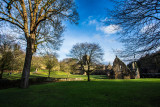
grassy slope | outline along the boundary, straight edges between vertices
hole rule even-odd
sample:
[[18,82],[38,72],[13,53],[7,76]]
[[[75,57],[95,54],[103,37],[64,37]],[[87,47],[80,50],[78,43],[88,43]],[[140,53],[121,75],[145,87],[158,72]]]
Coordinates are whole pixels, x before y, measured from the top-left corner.
[[[43,71],[45,70],[41,71],[40,71],[36,73],[32,72],[30,72],[30,78],[43,77],[48,77],[48,71]],[[10,75],[7,74],[9,73],[4,73],[3,76],[3,78],[6,78],[10,80],[20,79],[21,77],[21,73],[14,73]],[[54,71],[53,73],[52,71],[50,77],[57,78],[67,78],[67,73],[59,71]],[[69,77],[70,78],[81,78],[87,80],[87,76],[85,75],[74,75],[70,74]],[[98,75],[100,76],[96,75],[98,76],[92,75],[91,74],[91,79],[107,79],[107,76],[103,75]]]
[[37,106],[45,107],[47,106],[58,107],[60,106],[65,107],[63,106],[72,107],[74,106],[79,107],[108,107],[117,107],[115,106],[122,107],[140,107],[138,106],[145,107],[160,107],[160,79],[139,79],[137,80],[99,80],[88,82],[83,81],[75,82],[62,82],[52,83],[40,85],[35,85],[31,86],[27,89],[22,89],[14,88],[2,90],[0,90],[0,107],[11,106],[21,107],[22,106],[28,107]]

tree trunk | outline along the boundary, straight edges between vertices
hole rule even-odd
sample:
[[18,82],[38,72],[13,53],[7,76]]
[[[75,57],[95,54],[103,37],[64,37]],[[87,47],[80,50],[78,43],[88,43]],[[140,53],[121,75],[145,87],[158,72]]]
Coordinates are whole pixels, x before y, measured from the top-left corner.
[[89,73],[87,73],[88,79],[88,83],[90,81],[90,77]]
[[88,83],[90,80],[90,67],[88,63],[88,69],[87,73],[88,79]]
[[67,74],[67,78],[69,78],[69,76],[70,72],[68,70]]
[[3,71],[2,69],[0,76],[0,79],[2,79]]
[[20,87],[23,88],[28,88],[29,86],[29,79],[30,71],[32,56],[33,55],[32,52],[31,43],[27,43],[26,53],[25,60],[25,61],[22,74]]
[[84,68],[82,63],[81,65],[81,75],[84,75],[85,73]]
[[50,77],[50,70],[49,68],[49,73],[48,77]]

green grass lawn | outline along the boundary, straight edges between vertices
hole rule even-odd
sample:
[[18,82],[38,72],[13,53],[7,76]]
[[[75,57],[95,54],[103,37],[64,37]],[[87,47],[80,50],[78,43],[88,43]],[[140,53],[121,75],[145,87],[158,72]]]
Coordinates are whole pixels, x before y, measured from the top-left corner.
[[14,107],[12,106],[19,107],[35,107],[33,106],[40,107],[160,107],[160,79],[148,79],[126,80],[107,80],[102,79],[104,80],[96,80],[89,82],[84,81],[62,82],[58,82],[39,85],[33,85],[26,89],[12,88],[8,89],[0,90],[0,107]]
[[[48,71],[46,70],[41,71],[43,70],[40,70],[40,71],[36,73],[32,72],[30,72],[30,78],[44,77],[48,77]],[[66,72],[58,71],[55,71],[51,72],[51,73],[50,77],[55,78],[67,78],[67,73]],[[3,79],[4,78],[11,80],[20,79],[22,74],[20,73],[13,73],[10,75],[7,74],[9,73],[4,73],[3,75]],[[80,78],[84,80],[87,80],[87,75],[74,75],[70,74],[69,77],[70,78]],[[103,75],[91,75],[90,78],[95,80],[96,79],[107,79],[107,76]]]

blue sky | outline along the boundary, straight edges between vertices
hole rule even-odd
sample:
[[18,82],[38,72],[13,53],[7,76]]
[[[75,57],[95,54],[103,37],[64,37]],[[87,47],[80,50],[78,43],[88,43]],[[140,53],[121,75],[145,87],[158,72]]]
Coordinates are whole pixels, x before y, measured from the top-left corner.
[[59,60],[61,60],[68,57],[65,55],[67,55],[74,44],[79,43],[85,42],[94,43],[92,42],[96,43],[100,44],[100,45],[104,51],[105,55],[104,56],[104,61],[102,62],[108,62],[112,63],[115,57],[115,54],[113,53],[113,49],[120,49],[122,48],[122,44],[119,42],[118,41],[118,35],[116,35],[117,30],[114,29],[119,27],[115,25],[107,25],[103,22],[106,20],[108,20],[107,12],[107,8],[111,9],[113,5],[111,1],[110,3],[110,0],[75,0],[76,4],[78,8],[78,12],[80,17],[79,23],[78,25],[70,24],[69,22],[65,23],[66,29],[64,33],[63,32],[64,40],[63,44],[62,46],[58,52],[59,56]]
[[[113,49],[118,49],[118,50],[122,48],[122,44],[119,42],[118,41],[118,35],[116,34],[117,30],[114,29],[119,27],[115,25],[109,25],[104,23],[109,17],[107,14],[107,8],[110,9],[114,8],[113,7],[113,3],[109,0],[75,0],[75,2],[78,8],[77,11],[78,11],[80,20],[78,21],[79,23],[78,25],[72,24],[68,22],[64,22],[64,24],[66,27],[65,31],[63,34],[63,40],[64,38],[63,44],[60,49],[60,50],[56,52],[59,54],[58,60],[62,60],[65,58],[67,58],[67,55],[71,49],[74,44],[79,43],[86,42],[91,43],[98,43],[104,51],[104,61],[102,62],[108,63],[108,62],[112,63],[116,55],[113,53]],[[3,26],[3,31],[7,33],[11,33],[12,32],[12,35],[17,35],[18,37],[17,33],[12,31],[11,28],[10,29],[6,26],[10,26],[7,24],[6,23],[4,28]],[[6,32],[6,28],[8,29],[7,32]]]

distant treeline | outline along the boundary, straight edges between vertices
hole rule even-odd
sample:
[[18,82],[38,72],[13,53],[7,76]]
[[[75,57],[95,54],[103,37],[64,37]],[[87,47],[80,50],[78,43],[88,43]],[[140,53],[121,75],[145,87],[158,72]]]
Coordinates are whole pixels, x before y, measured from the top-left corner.
[[150,54],[148,54],[145,56],[140,58],[137,62],[140,72],[141,77],[149,77],[147,78],[152,77],[160,77],[160,51],[158,51],[158,52]]

